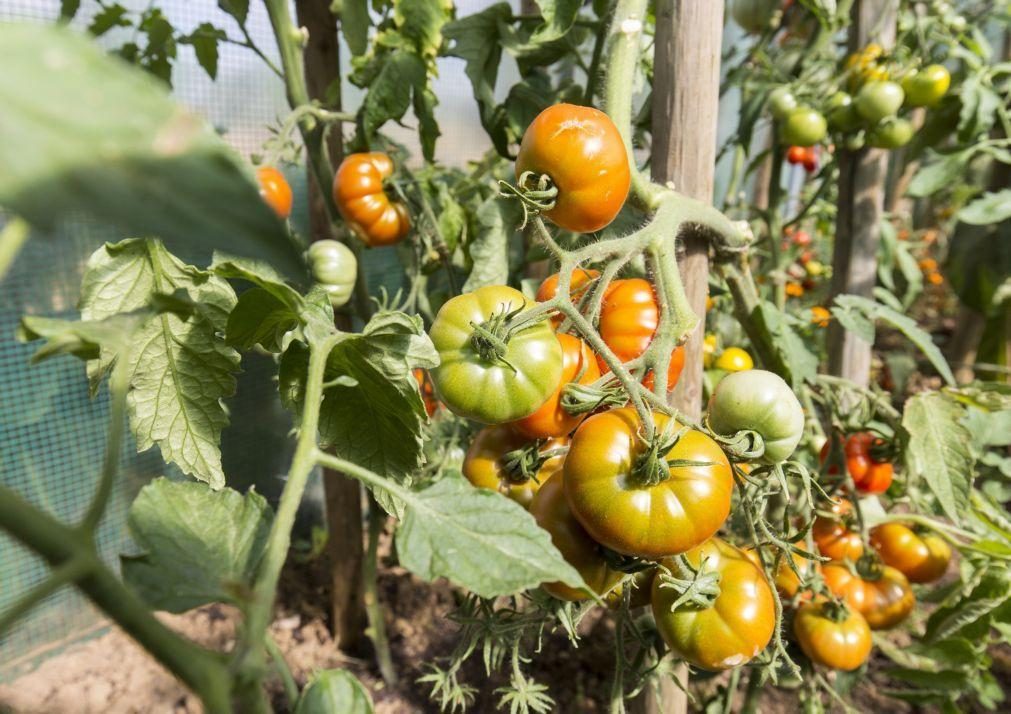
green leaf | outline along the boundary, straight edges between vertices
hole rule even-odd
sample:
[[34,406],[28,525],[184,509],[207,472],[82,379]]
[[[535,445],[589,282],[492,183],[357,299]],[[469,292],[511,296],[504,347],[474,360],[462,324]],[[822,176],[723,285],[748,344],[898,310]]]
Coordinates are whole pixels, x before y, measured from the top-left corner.
[[[799,389],[805,381],[813,379],[817,373],[818,361],[797,333],[792,329],[782,313],[769,301],[761,301],[752,315],[763,324],[770,334],[779,358],[789,371],[788,375],[782,375],[789,380],[794,389]],[[766,365],[773,370],[777,368],[772,365]]]
[[471,272],[462,289],[465,293],[483,286],[508,283],[509,273],[509,242],[516,233],[522,209],[516,201],[504,199],[496,194],[493,194],[478,207],[476,216],[479,227],[476,234],[469,243],[469,248],[472,265]]
[[37,363],[55,355],[69,354],[85,360],[98,359],[103,347],[117,354],[128,348],[136,331],[153,313],[147,309],[115,316],[100,321],[72,321],[42,317],[28,316],[22,318],[16,337],[23,342],[45,339],[46,343],[33,355],[32,362]]
[[226,33],[209,23],[202,23],[188,36],[179,40],[184,44],[189,44],[193,47],[198,62],[212,80],[217,78],[218,60],[219,56],[218,47],[219,42],[227,39]]
[[960,139],[967,142],[988,131],[993,127],[997,114],[1003,103],[1001,97],[995,92],[993,88],[983,83],[981,74],[971,74],[965,80],[959,90],[959,96],[962,105],[959,117],[958,131]]
[[538,527],[530,514],[520,505],[494,491],[476,488],[460,476],[447,475],[433,485],[404,497],[406,514],[396,535],[396,546],[401,565],[429,582],[442,576],[484,598],[513,594],[546,582],[560,581],[578,588],[587,587],[580,576],[561,556],[551,543],[548,533]]
[[[893,309],[863,297],[852,295],[842,295],[835,298],[835,304],[845,312],[840,312],[834,307],[832,314],[842,321],[844,317],[860,328],[856,315],[862,315],[869,320],[880,320],[890,325],[901,332],[924,354],[948,385],[955,384],[954,377],[942,353],[934,343],[930,335],[921,329],[913,319]],[[873,341],[873,331],[868,341]],[[866,335],[858,332],[863,339]]]
[[[186,320],[168,313],[147,322],[134,338],[138,348],[130,352],[130,389],[128,400],[131,427],[141,452],[157,444],[166,463],[177,463],[182,471],[219,488],[224,484],[219,445],[221,431],[229,420],[221,400],[234,393],[240,356],[220,338],[237,298],[226,280],[184,264],[169,253],[159,241],[126,240],[117,244],[107,244],[91,255],[82,285],[81,309],[84,320],[100,320],[146,306],[155,294],[182,289],[198,308],[194,315]],[[115,355],[104,349],[99,359],[88,363],[93,389],[108,369]]]
[[914,669],[900,668],[890,668],[885,671],[888,677],[913,685],[929,691],[940,691],[947,692],[963,690],[969,686],[969,676],[966,672],[951,670],[940,670],[928,672]]
[[544,19],[544,25],[536,31],[532,39],[538,42],[545,42],[557,39],[565,35],[573,25],[582,5],[582,0],[536,0],[538,6]]
[[103,7],[94,17],[88,28],[88,32],[98,38],[115,27],[129,27],[133,25],[128,16],[128,10],[121,5],[117,4],[103,6]]
[[935,159],[926,163],[916,174],[910,182],[907,191],[907,195],[917,198],[927,197],[946,187],[950,187],[958,181],[966,170],[969,159],[972,155],[970,151],[963,151],[938,157],[936,153],[930,152]]
[[910,477],[924,480],[948,517],[959,523],[968,506],[973,460],[970,450],[971,436],[960,421],[965,411],[958,403],[937,392],[924,392],[909,399],[906,403],[901,424],[909,436],[909,444],[904,456]]
[[211,602],[242,603],[251,587],[254,574],[263,554],[274,515],[263,497],[251,490],[243,495],[231,489],[213,491],[203,484],[192,482],[175,482],[159,477],[143,488],[130,508],[127,525],[142,554],[121,557],[124,579],[155,609],[178,613]]
[[227,344],[240,350],[247,350],[258,344],[270,352],[278,353],[283,350],[285,336],[299,325],[298,315],[266,289],[257,287],[245,291],[240,295],[236,306],[229,316],[226,328],[226,340]]
[[1006,603],[1011,596],[1011,582],[1005,568],[998,570],[991,570],[986,572],[983,578],[968,596],[951,605],[939,608],[932,613],[927,622],[924,640],[929,645],[949,638],[955,635],[964,627],[975,624]]
[[368,9],[368,0],[342,0],[340,14],[340,27],[352,56],[359,56],[364,54],[368,48],[368,31],[371,24]]
[[73,20],[80,8],[80,0],[61,0],[60,17],[61,21],[68,21]]
[[1005,189],[997,192],[990,192],[975,200],[960,210],[957,215],[960,221],[973,225],[983,225],[1001,222],[1011,218],[1011,189]]
[[435,58],[442,43],[442,29],[449,18],[453,5],[448,0],[394,0],[394,21],[401,34],[413,44],[418,55],[425,58]]
[[222,10],[236,19],[240,26],[244,26],[247,18],[249,6],[249,0],[218,0],[218,7]]
[[245,280],[265,290],[273,295],[294,312],[301,312],[305,306],[305,302],[301,295],[285,281],[284,277],[268,263],[257,260],[229,255],[219,251],[215,251],[209,270],[223,278]]
[[0,205],[44,229],[51,229],[67,216],[83,214],[119,227],[127,234],[161,237],[169,244],[207,253],[215,247],[266,259],[287,274],[300,275],[303,263],[286,238],[282,225],[261,199],[251,170],[206,122],[176,106],[162,85],[143,72],[103,52],[95,43],[62,27],[0,23],[0,46],[4,71],[0,73],[0,104],[3,108],[0,137]]
[[294,714],[372,714],[374,710],[370,694],[361,682],[352,674],[345,670],[334,669],[318,671],[311,678],[299,698]]
[[836,305],[831,308],[832,315],[844,329],[853,333],[866,342],[870,344],[874,342],[875,333],[874,322],[867,315],[865,310],[860,309],[861,305],[857,304],[856,309],[841,298],[852,297],[843,295],[836,298]]

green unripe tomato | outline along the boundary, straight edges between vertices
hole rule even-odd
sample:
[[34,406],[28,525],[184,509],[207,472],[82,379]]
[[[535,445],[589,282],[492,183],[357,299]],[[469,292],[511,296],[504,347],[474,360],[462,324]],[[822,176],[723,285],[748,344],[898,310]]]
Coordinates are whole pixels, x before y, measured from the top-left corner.
[[747,32],[753,34],[759,34],[770,28],[773,14],[780,6],[782,0],[734,0],[730,11],[735,22]]
[[897,117],[888,117],[867,132],[867,142],[869,146],[885,149],[895,149],[906,145],[912,138],[914,134],[914,127],[908,120]]
[[332,306],[336,308],[347,304],[352,294],[357,276],[357,260],[353,252],[341,242],[328,239],[314,242],[306,252],[313,280],[326,290]]
[[831,97],[827,105],[827,119],[830,127],[835,131],[846,133],[854,131],[860,127],[862,121],[855,108],[852,96],[845,92],[839,91]]
[[894,116],[901,107],[905,96],[903,89],[899,84],[889,81],[873,81],[865,84],[856,95],[855,104],[858,114],[870,124],[876,124],[887,117]]
[[724,436],[731,436],[738,432],[746,430],[755,431],[762,436],[765,446],[764,455],[756,461],[766,464],[772,464],[784,461],[794,452],[803,434],[805,421],[803,410],[795,394],[782,378],[771,372],[755,369],[727,374],[717,385],[708,405],[708,425],[715,433]]
[[822,141],[827,133],[827,123],[824,116],[816,110],[807,106],[799,106],[790,112],[781,126],[780,132],[783,142],[790,145],[805,147],[812,146]]
[[768,99],[768,106],[770,113],[776,120],[781,121],[787,118],[791,111],[793,111],[798,105],[797,101],[787,86],[780,86],[770,93]]
[[849,151],[855,152],[863,148],[866,144],[866,136],[864,131],[860,131],[845,137],[845,148]]
[[934,105],[946,94],[950,86],[951,80],[950,74],[944,66],[937,64],[933,64],[926,67],[921,70],[912,72],[905,77],[902,82],[902,87],[905,93],[905,102],[908,107],[925,107]]

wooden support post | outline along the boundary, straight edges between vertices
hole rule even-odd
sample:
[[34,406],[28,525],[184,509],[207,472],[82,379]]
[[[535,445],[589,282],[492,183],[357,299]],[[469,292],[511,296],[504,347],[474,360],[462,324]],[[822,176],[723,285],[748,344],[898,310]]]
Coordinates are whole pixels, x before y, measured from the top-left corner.
[[[880,235],[880,222],[884,214],[885,184],[888,167],[888,151],[866,148],[856,152],[841,150],[840,159],[839,197],[833,260],[832,295],[852,294],[870,297],[876,281],[876,259]],[[899,0],[855,0],[851,11],[852,21],[849,36],[849,48],[852,53],[873,41],[887,48],[894,44]],[[829,329],[828,340],[829,372],[865,386],[869,383],[872,345],[833,321]]]
[[[689,196],[709,202],[713,200],[720,79],[720,64],[723,28],[723,3],[692,0],[657,0],[652,119],[652,178],[659,183],[672,183],[677,190]],[[702,318],[686,344],[685,367],[671,399],[675,407],[696,419],[701,413],[703,367],[702,356],[709,265],[708,244],[703,236],[685,233],[679,264],[685,289],[693,309]],[[661,694],[661,707],[649,694],[641,699],[644,712],[682,713],[687,711],[687,695],[675,684],[667,679]],[[687,668],[680,664],[675,673],[683,687],[687,687],[688,677]]]
[[[331,622],[335,641],[342,649],[353,650],[360,644],[365,625],[361,583],[363,552],[362,492],[359,482],[336,472],[324,470],[324,479],[331,589]],[[325,100],[329,91],[331,100],[327,106],[334,110],[340,110],[340,75],[339,48],[336,18],[330,10],[330,0],[297,0],[296,7],[299,24],[308,30],[308,40],[304,53],[304,58],[309,95],[313,99]],[[312,241],[332,237],[332,228],[325,209],[321,192],[331,188],[318,186],[310,169],[309,176],[310,225]],[[327,148],[332,164],[337,167],[343,155],[341,125],[331,127]],[[345,316],[339,316],[337,327],[347,330],[351,327]]]

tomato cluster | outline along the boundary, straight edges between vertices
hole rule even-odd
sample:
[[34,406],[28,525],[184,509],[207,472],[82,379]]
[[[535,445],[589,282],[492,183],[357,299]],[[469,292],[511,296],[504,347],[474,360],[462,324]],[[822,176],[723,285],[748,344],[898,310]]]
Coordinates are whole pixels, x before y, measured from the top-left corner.
[[[843,448],[846,470],[859,492],[869,494],[880,494],[888,490],[894,478],[894,468],[887,454],[888,448],[884,440],[868,432],[858,432],[846,437]],[[830,456],[830,443],[826,442],[819,456],[824,464]],[[834,465],[829,465],[828,474],[838,474],[838,468]]]

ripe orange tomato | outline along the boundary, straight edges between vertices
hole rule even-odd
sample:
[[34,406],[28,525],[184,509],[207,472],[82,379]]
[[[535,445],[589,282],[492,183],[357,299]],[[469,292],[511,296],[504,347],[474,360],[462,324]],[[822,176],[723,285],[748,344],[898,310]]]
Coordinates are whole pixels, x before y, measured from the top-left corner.
[[557,337],[561,345],[563,362],[561,379],[553,394],[532,414],[513,423],[516,429],[530,438],[547,438],[568,435],[587,415],[573,415],[566,411],[561,404],[563,388],[569,383],[576,381],[580,384],[589,384],[599,378],[600,374],[594,354],[588,345],[578,338],[567,334],[558,334]]
[[[773,595],[765,575],[744,552],[720,539],[713,537],[686,553],[686,558],[693,567],[718,572],[720,593],[711,607],[686,606],[671,612],[671,608],[679,595],[673,589],[661,587],[663,579],[658,575],[654,580],[652,594],[653,611],[659,632],[670,647],[681,657],[695,666],[709,670],[720,670],[742,665],[755,657],[768,645],[775,627],[775,607]],[[676,574],[680,568],[672,560],[664,564]]]
[[[894,467],[890,462],[874,456],[871,449],[884,444],[883,440],[868,432],[859,432],[849,436],[844,443],[844,452],[847,470],[852,478],[857,490],[863,493],[878,494],[887,491],[894,477]],[[826,442],[821,451],[820,457],[823,464],[828,457],[831,443]],[[829,468],[828,473],[838,473],[835,466]]]
[[832,593],[844,599],[848,605],[862,614],[872,630],[885,629],[895,626],[910,614],[915,604],[915,599],[906,577],[896,569],[886,565],[882,566],[866,578],[854,573],[849,564],[829,563],[822,568],[822,575],[826,585]]
[[850,528],[854,517],[852,504],[844,499],[832,505],[831,510],[835,517],[830,519],[822,516],[817,517],[812,527],[812,536],[821,554],[834,560],[840,560],[849,559],[855,561],[860,558],[864,551],[864,545],[859,533]]
[[291,188],[283,174],[277,168],[270,166],[262,166],[257,168],[256,175],[260,188],[260,194],[263,199],[283,221],[290,216],[293,202],[293,196]]
[[[794,554],[794,561],[803,578],[803,583],[788,563],[785,554],[781,560],[775,578],[775,584],[782,597],[786,599],[792,598],[800,591],[802,584],[806,584],[816,573],[820,572],[820,563]],[[810,600],[812,596],[811,590],[807,590],[800,595],[802,600]]]
[[[622,362],[627,362],[640,356],[645,352],[653,338],[659,323],[659,307],[651,284],[643,278],[615,280],[609,285],[604,295],[598,324],[601,338]],[[672,352],[668,373],[668,390],[674,389],[684,365],[684,346],[679,346]],[[598,355],[598,362],[602,373],[609,373],[609,368]],[[653,384],[652,375],[648,374],[642,383],[651,390]]]
[[426,411],[429,417],[433,416],[438,407],[439,403],[434,394],[434,386],[426,371],[422,369],[413,369],[413,375],[418,383]]
[[886,523],[875,527],[870,533],[870,542],[886,565],[893,567],[901,572],[913,583],[926,583],[935,581],[946,573],[952,554],[952,549],[943,539],[932,533],[919,534],[911,528],[901,523]]
[[[590,287],[593,281],[597,279],[600,274],[597,270],[577,268],[572,271],[570,282],[570,295],[574,303],[578,305],[579,301]],[[536,293],[536,301],[545,302],[557,296],[559,273],[554,273],[545,279]],[[561,315],[552,316],[552,323],[557,327],[564,319]]]
[[807,156],[807,147],[795,146],[790,146],[787,151],[786,156],[788,163],[795,165],[803,163]]
[[354,153],[346,157],[338,168],[332,188],[333,198],[341,215],[354,233],[362,242],[371,247],[392,245],[403,239],[410,230],[411,222],[406,206],[401,202],[391,200],[384,190],[384,181],[393,174],[394,164],[388,155],[380,152]]
[[843,605],[823,599],[818,601],[801,605],[794,618],[793,625],[794,633],[802,650],[812,662],[835,669],[850,671],[857,669],[868,659],[872,646],[872,636],[867,622],[860,613]]
[[600,230],[614,219],[625,202],[631,183],[630,165],[624,142],[616,126],[606,114],[594,108],[562,103],[549,107],[537,116],[524,133],[515,166],[517,178],[528,171],[549,176],[558,190],[554,207],[543,214],[555,224],[567,230],[584,233]]
[[793,281],[788,281],[785,286],[785,294],[790,297],[802,297],[804,293],[804,287],[800,283]]
[[815,306],[811,308],[811,322],[818,327],[827,327],[831,319],[831,314],[829,310],[822,306]]
[[[729,514],[733,480],[729,460],[717,443],[701,431],[687,430],[667,453],[660,456],[668,463],[670,477],[652,485],[639,480],[643,475],[637,469],[646,447],[640,436],[641,426],[635,408],[625,407],[590,416],[576,429],[565,463],[565,489],[573,512],[594,539],[619,553],[649,558],[658,558],[687,551],[716,533]],[[676,432],[682,427],[658,411],[652,415],[657,431],[662,433],[668,426]]]
[[[508,425],[495,425],[484,428],[478,433],[467,452],[463,464],[463,475],[476,487],[497,490],[525,507],[529,505],[541,484],[561,466],[564,456],[553,457],[544,462],[532,478],[526,479],[510,471],[506,458],[508,454],[529,445],[531,440],[515,431]],[[567,442],[563,438],[547,441],[539,450],[540,453],[562,446]]]

